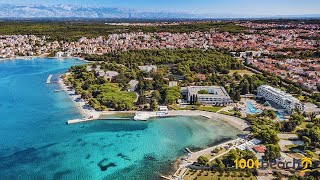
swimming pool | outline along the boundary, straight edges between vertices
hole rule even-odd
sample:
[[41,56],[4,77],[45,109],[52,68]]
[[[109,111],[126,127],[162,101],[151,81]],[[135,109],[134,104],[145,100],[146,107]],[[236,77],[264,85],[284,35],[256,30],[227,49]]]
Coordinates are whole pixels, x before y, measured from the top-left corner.
[[281,120],[285,120],[285,118],[283,114],[277,111],[275,112],[276,114],[278,119]]
[[254,106],[250,101],[247,101],[246,104],[246,113],[251,114],[257,114],[261,112],[261,110],[259,110],[256,108]]

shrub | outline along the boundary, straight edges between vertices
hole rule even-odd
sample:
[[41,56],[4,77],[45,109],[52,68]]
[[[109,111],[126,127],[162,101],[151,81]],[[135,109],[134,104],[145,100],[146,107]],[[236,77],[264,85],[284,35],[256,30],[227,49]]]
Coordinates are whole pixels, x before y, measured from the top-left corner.
[[313,124],[308,124],[307,123],[306,128],[310,128],[309,129],[313,127]]

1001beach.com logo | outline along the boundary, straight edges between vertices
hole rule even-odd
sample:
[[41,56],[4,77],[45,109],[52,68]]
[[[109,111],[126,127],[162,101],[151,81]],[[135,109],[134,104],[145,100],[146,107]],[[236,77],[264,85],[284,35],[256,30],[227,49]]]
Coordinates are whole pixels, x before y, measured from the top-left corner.
[[237,169],[246,169],[244,168],[253,169],[269,169],[267,168],[276,169],[286,169],[284,170],[292,169],[299,170],[302,172],[306,172],[311,171],[312,163],[312,159],[310,158],[302,158],[301,160],[293,158],[292,162],[280,162],[282,161],[275,162],[271,162],[263,160],[264,159],[259,160],[247,159],[249,160],[243,159],[237,159],[234,161],[236,170]]

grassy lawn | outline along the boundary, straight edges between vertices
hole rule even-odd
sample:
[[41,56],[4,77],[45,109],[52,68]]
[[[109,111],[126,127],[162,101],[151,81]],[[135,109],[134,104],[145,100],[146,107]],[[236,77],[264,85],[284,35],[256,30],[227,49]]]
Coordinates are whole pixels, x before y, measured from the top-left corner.
[[228,111],[219,111],[220,114],[229,115],[231,115],[229,116],[233,115],[233,113]]
[[314,152],[312,152],[313,156],[313,159],[319,160],[319,156]]
[[[293,145],[285,145],[285,150],[293,152],[291,154],[291,155],[296,157],[299,158],[303,158],[304,156],[303,154],[299,153],[294,153],[293,150],[296,149],[297,149],[303,152],[304,150],[304,146],[300,145],[296,145],[292,144]],[[305,150],[310,150],[312,152],[314,160],[315,159],[319,159],[319,156],[313,151],[317,151],[313,149],[307,149]]]
[[222,110],[222,107],[218,107],[208,106],[201,106],[196,109],[199,110],[211,112],[216,112],[220,110],[221,108]]
[[192,105],[188,105],[184,108],[179,108],[175,105],[171,105],[173,106],[167,106],[171,109],[178,110],[198,110],[210,112],[216,112],[222,109],[223,107],[207,106],[200,106]]
[[300,146],[298,145],[293,144],[289,145],[285,145],[285,150],[290,151],[288,150],[296,149]]
[[242,76],[246,74],[249,75],[253,75],[254,73],[248,70],[230,70],[229,75],[232,75],[236,72],[240,75]]
[[300,95],[298,98],[300,101],[304,101],[305,100],[305,96]]
[[214,156],[218,156],[218,155],[223,153],[227,151],[226,149],[222,148],[221,150],[216,153],[211,153],[205,154],[203,155],[209,159],[213,158]]
[[311,122],[305,122],[305,121],[301,123],[302,124],[296,127],[305,129],[307,124],[312,124],[313,126],[313,123]]
[[237,172],[231,172],[227,173],[227,172],[222,173],[211,171],[202,171],[188,170],[183,178],[185,180],[195,180],[193,179],[202,180],[256,180],[256,178],[250,174],[249,175],[244,172],[243,173]]

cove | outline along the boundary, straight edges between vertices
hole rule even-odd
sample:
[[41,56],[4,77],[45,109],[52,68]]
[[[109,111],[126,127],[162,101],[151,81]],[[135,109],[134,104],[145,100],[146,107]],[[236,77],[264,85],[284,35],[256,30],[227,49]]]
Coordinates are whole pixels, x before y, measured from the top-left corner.
[[172,170],[171,164],[179,157],[186,154],[183,148],[200,149],[226,139],[235,138],[240,132],[224,122],[214,121],[199,117],[175,117],[154,119],[146,122],[124,121],[109,120],[70,125],[64,124],[68,119],[82,118],[77,108],[64,92],[53,92],[59,89],[58,85],[45,83],[49,74],[61,74],[74,65],[84,64],[76,59],[62,59],[36,58],[31,60],[8,60],[0,61],[0,170],[0,179],[158,179],[159,174],[166,174]]

